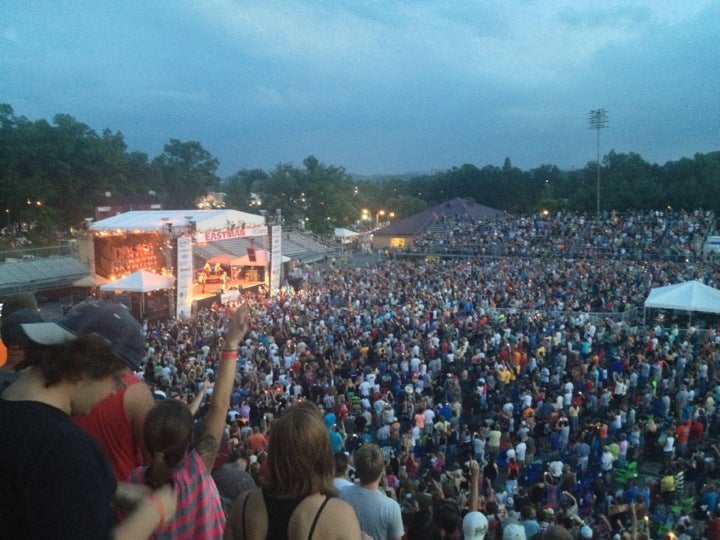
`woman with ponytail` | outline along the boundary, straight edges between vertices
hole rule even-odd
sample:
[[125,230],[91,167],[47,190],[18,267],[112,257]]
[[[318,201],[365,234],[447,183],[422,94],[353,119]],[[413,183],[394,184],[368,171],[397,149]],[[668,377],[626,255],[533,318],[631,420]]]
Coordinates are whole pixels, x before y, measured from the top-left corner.
[[170,484],[177,497],[177,509],[174,517],[154,532],[153,539],[194,540],[208,540],[222,538],[225,525],[225,518],[220,495],[210,473],[217,455],[225,426],[232,388],[235,378],[239,344],[249,327],[249,309],[243,305],[235,313],[225,338],[216,369],[217,376],[201,433],[198,439],[194,440],[193,416],[189,406],[178,400],[170,399],[159,402],[148,414],[144,427],[144,445],[150,457],[149,466],[134,469],[129,481],[143,484],[153,489]]

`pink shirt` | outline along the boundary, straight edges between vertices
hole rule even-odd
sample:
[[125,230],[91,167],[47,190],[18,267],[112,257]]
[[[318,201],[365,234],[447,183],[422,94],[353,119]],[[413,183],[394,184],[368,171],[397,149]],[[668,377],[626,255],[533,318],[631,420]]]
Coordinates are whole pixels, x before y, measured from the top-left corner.
[[[225,526],[225,519],[220,496],[214,481],[205,467],[204,463],[195,449],[191,449],[173,474],[174,490],[177,497],[177,507],[175,515],[171,521],[164,526],[157,528],[151,538],[167,540],[201,540],[222,539]],[[142,484],[146,467],[138,467],[130,474],[129,482]]]

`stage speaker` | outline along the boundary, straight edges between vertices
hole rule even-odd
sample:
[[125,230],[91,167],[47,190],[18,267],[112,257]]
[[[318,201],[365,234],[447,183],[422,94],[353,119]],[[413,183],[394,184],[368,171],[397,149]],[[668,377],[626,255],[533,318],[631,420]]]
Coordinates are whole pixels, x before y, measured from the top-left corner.
[[250,262],[255,262],[257,261],[255,248],[252,246],[248,246],[247,250],[248,256]]

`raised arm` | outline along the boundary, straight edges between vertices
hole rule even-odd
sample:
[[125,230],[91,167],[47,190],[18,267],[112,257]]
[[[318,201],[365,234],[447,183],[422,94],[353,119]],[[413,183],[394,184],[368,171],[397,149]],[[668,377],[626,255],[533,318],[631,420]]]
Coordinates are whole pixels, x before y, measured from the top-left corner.
[[217,366],[217,376],[204,426],[203,434],[197,446],[197,450],[201,457],[208,471],[212,469],[219,447],[225,427],[227,413],[237,369],[238,348],[241,341],[249,329],[250,313],[248,305],[242,305],[235,311],[229,328],[225,336],[224,343]]
[[191,403],[188,405],[193,416],[194,417],[197,413],[209,387],[209,381],[206,379],[203,383],[197,394],[193,399]]
[[478,462],[474,460],[469,461],[470,477],[470,484],[469,511],[474,511],[478,510],[479,502],[479,496],[478,492],[479,488],[478,484],[480,468]]

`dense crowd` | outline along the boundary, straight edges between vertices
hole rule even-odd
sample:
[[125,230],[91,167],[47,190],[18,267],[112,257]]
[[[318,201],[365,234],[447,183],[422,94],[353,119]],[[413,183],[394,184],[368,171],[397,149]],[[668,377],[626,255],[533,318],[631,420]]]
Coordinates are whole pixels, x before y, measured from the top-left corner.
[[[305,269],[302,288],[284,291],[273,299],[247,293],[242,300],[253,306],[253,330],[240,350],[239,369],[228,422],[229,456],[256,482],[262,482],[262,462],[272,423],[293,401],[310,400],[323,407],[335,451],[351,453],[364,443],[377,443],[385,454],[387,491],[401,504],[407,530],[414,517],[434,506],[436,515],[456,516],[454,530],[459,530],[462,512],[468,503],[469,461],[481,463],[481,510],[488,516],[491,535],[515,520],[525,528],[527,538],[555,523],[569,529],[577,537],[609,538],[631,532],[653,538],[667,530],[678,536],[713,538],[720,520],[715,514],[720,474],[713,438],[718,420],[720,337],[713,327],[698,329],[684,320],[626,322],[622,315],[640,309],[651,288],[693,278],[716,285],[719,269],[710,262],[681,263],[668,261],[483,258],[436,261],[397,259],[362,265],[344,263]],[[149,351],[145,377],[162,396],[184,397],[195,393],[206,376],[212,379],[214,356],[229,306],[216,306],[185,321],[173,321],[148,327]],[[656,241],[658,228],[637,222],[633,248]],[[680,239],[690,226],[677,224],[673,228]],[[553,223],[552,230],[570,225],[560,220]],[[555,232],[546,236],[563,243]]]
[[[299,288],[285,287],[270,299],[264,290],[243,292],[239,301],[200,310],[188,319],[144,323],[146,353],[139,372],[158,401],[174,398],[186,402],[199,419],[206,418],[231,318],[238,304],[251,307],[251,328],[240,345],[223,442],[212,473],[227,510],[239,495],[267,481],[268,450],[276,420],[294,404],[310,401],[321,407],[335,459],[337,488],[356,482],[354,457],[358,448],[378,445],[386,468],[379,487],[400,505],[406,538],[544,538],[720,538],[720,451],[716,445],[720,391],[720,337],[715,316],[689,318],[686,314],[644,314],[643,303],[652,288],[695,278],[714,287],[720,282],[720,266],[711,258],[701,256],[702,240],[715,220],[711,213],[656,212],[594,218],[564,213],[466,224],[460,215],[419,239],[414,249],[437,253],[439,245],[471,256],[463,258],[387,258],[365,263],[347,261],[297,268]],[[462,525],[475,523],[475,535]]]

